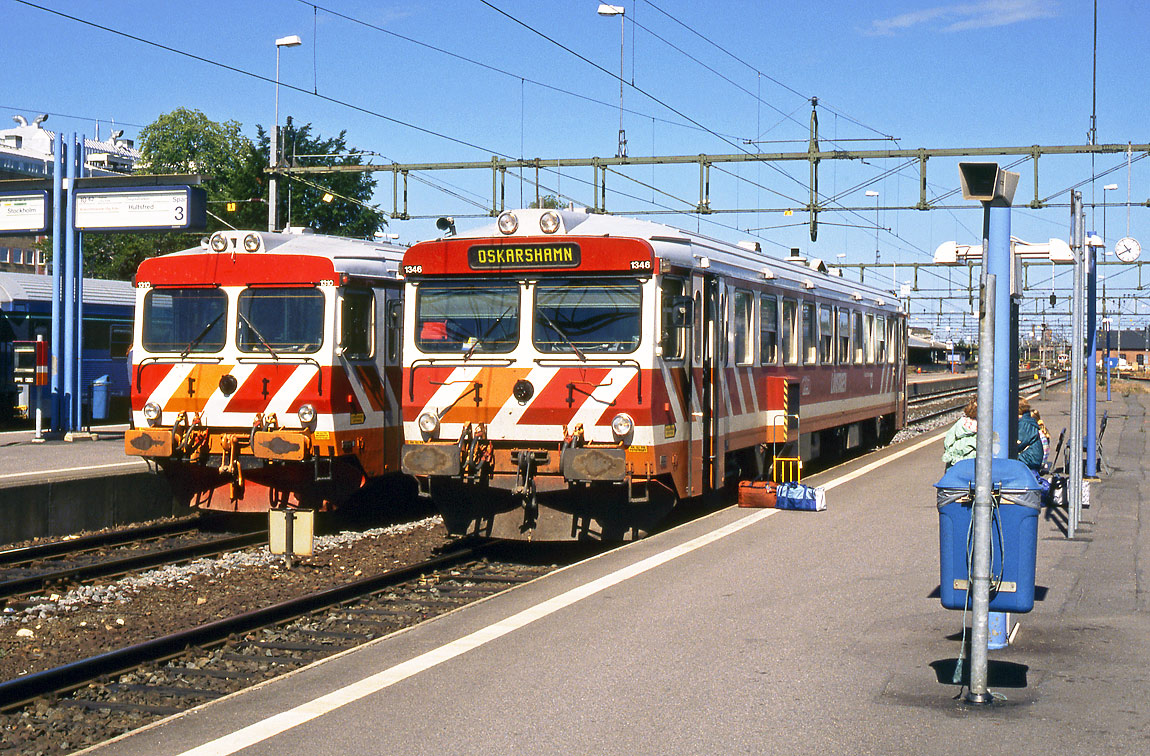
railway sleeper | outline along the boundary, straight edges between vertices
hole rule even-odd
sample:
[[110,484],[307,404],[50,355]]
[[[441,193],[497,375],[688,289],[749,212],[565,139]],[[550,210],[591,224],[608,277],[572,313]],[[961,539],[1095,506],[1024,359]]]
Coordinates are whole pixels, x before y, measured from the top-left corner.
[[282,641],[260,641],[258,642],[253,642],[252,646],[264,649],[290,651],[304,653],[327,653],[344,648],[339,644],[317,644],[299,643]]
[[137,692],[150,693],[163,696],[214,699],[223,697],[226,693],[200,688],[194,688],[182,686],[168,686],[150,685],[138,683],[112,683],[104,686],[105,689],[114,692]]
[[260,655],[237,653],[226,653],[219,656],[220,660],[232,661],[240,663],[253,664],[274,664],[288,666],[306,664],[310,660],[289,656],[267,655]]
[[187,711],[182,707],[177,707],[108,701],[98,701],[86,699],[61,699],[57,702],[64,707],[81,708],[87,710],[103,710],[119,712],[135,712],[159,716],[169,716]]

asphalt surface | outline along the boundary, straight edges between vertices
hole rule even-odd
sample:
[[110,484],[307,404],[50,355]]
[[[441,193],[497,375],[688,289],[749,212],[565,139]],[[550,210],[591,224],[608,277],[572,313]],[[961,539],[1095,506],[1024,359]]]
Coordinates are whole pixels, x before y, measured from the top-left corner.
[[0,488],[62,480],[73,480],[147,470],[147,466],[141,457],[128,457],[124,451],[124,432],[126,425],[96,427],[91,434],[82,434],[78,440],[68,441],[56,436],[36,443],[32,431],[12,431],[0,433]]
[[[95,749],[102,756],[113,754],[447,754],[957,754],[961,753],[1150,754],[1150,616],[1145,585],[1150,562],[1150,530],[1141,530],[1142,502],[1148,500],[1146,412],[1150,397],[1117,395],[1098,409],[1110,413],[1103,453],[1111,471],[1095,484],[1076,539],[1066,539],[1064,510],[1040,514],[1035,609],[1021,616],[1011,647],[990,653],[991,705],[969,706],[952,680],[964,617],[938,604],[938,521],[933,484],[941,474],[941,430],[829,471],[807,481],[826,486],[827,512],[727,509],[235,696],[212,703]],[[1055,438],[1067,419],[1068,394],[1063,390],[1036,404]]]

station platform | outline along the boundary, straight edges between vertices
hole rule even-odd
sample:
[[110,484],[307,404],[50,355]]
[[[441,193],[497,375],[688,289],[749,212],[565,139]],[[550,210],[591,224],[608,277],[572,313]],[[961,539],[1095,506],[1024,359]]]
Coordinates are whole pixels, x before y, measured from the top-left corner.
[[[1091,500],[1075,539],[1066,538],[1064,509],[1040,514],[1035,609],[1017,616],[1011,647],[990,653],[991,706],[966,705],[953,678],[964,614],[943,609],[938,598],[938,519],[933,484],[941,475],[942,428],[807,479],[826,488],[827,510],[819,513],[729,508],[565,570],[89,750],[101,756],[395,753],[416,754],[939,754],[973,753],[1150,754],[1150,606],[1150,529],[1138,526],[1150,486],[1145,475],[1147,395],[1117,396],[1098,408],[1109,413],[1105,458],[1112,471],[1092,487]],[[1066,419],[1069,396],[1063,389],[1036,403],[1055,438]]]
[[125,455],[123,437],[126,426],[103,426],[94,428],[88,439],[71,441],[56,438],[37,442],[32,431],[0,432],[0,545],[39,537],[59,536],[184,513],[175,511],[170,490],[163,478],[152,473],[144,459]]

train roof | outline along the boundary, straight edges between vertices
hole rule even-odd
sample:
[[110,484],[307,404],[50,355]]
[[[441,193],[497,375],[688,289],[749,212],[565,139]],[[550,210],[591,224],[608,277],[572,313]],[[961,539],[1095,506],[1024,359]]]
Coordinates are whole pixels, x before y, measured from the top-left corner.
[[551,236],[565,235],[579,237],[620,237],[641,239],[649,243],[659,259],[684,268],[706,268],[745,278],[768,280],[784,288],[830,292],[882,307],[898,308],[898,298],[890,291],[846,279],[819,260],[799,257],[781,258],[765,254],[754,241],[734,244],[660,223],[628,217],[594,213],[586,209],[551,211],[531,208],[512,210],[518,221],[516,230],[510,234],[502,233],[498,222],[439,240],[449,242],[453,239],[499,239],[519,237],[541,238],[540,221],[545,213],[554,212],[560,217],[559,227]]
[[290,264],[269,265],[268,255],[290,255],[308,259],[321,265],[307,268],[309,273],[319,270],[363,278],[397,278],[405,248],[390,244],[314,233],[307,229],[286,229],[279,233],[236,230],[218,231],[202,239],[199,246],[144,260],[137,271],[137,280],[159,280],[173,277],[182,280],[198,276],[198,283],[205,283],[204,276],[211,276],[216,283],[227,283],[215,278],[226,277],[228,272],[225,266],[215,264],[207,268],[185,266],[191,258],[225,256],[227,261],[241,269],[260,268],[265,278],[271,280],[277,277],[291,278],[293,272]]
[[[0,310],[9,311],[16,309],[26,309],[27,305],[34,304],[50,303],[52,299],[53,275],[6,272],[0,272]],[[85,278],[83,282],[83,299],[85,304],[94,305],[121,306],[131,310],[135,302],[133,287],[130,282]]]

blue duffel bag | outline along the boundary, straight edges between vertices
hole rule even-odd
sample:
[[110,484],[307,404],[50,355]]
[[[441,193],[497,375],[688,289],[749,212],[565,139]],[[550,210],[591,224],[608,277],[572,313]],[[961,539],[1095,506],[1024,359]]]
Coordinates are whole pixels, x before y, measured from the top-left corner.
[[777,497],[776,508],[807,511],[822,511],[826,509],[824,490],[799,483],[780,483],[776,491]]

